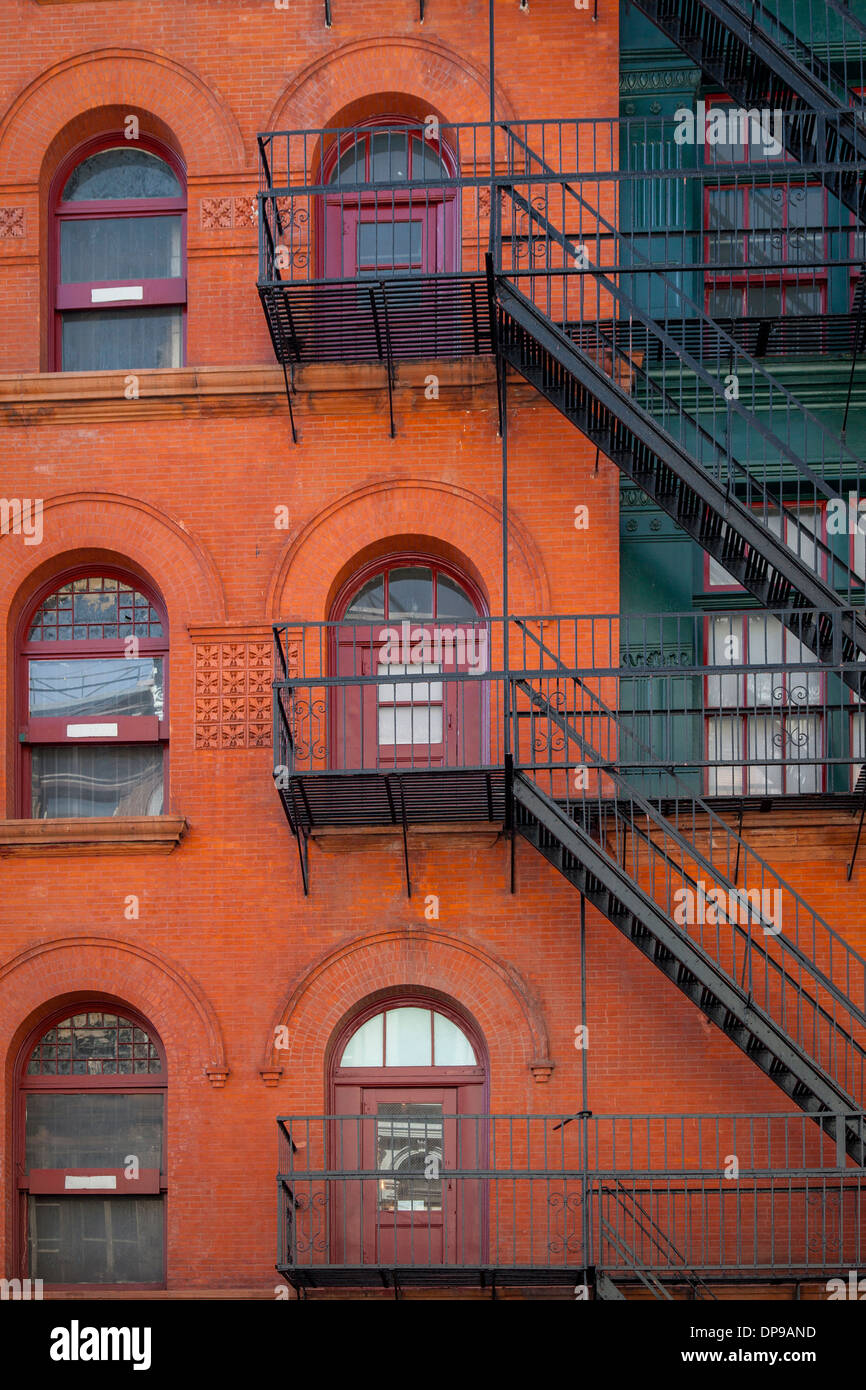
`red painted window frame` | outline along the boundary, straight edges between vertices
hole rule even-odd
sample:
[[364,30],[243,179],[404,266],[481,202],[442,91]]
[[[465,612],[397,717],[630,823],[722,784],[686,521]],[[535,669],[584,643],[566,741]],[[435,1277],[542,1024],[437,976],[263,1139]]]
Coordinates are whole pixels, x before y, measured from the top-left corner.
[[[785,293],[787,286],[800,287],[803,280],[802,271],[789,269],[775,272],[771,262],[754,269],[745,262],[738,265],[720,265],[718,269],[706,270],[704,276],[705,310],[709,313],[712,292],[728,290],[739,290],[741,294],[740,314],[733,317],[748,317],[747,296],[750,285],[760,289],[779,286],[782,298],[781,313],[786,314]],[[731,191],[740,193],[743,198],[742,226],[737,230],[741,232],[744,249],[751,229],[749,222],[750,187],[723,184],[713,187],[703,186],[704,261],[710,264],[710,248],[713,237],[708,226],[711,194]],[[812,286],[821,291],[821,315],[827,312],[828,277],[826,266],[822,274],[811,271]],[[789,225],[789,207],[786,195],[784,206],[786,216],[781,234],[786,237]],[[827,191],[823,188],[825,249],[826,251]],[[819,183],[807,187],[822,188]]]
[[[167,145],[153,137],[142,135],[134,142],[127,141],[122,130],[97,135],[78,147],[62,163],[53,178],[49,194],[49,238],[50,300],[52,308],[52,328],[49,345],[49,370],[62,371],[62,314],[64,310],[85,310],[102,311],[127,308],[131,310],[162,305],[176,305],[181,308],[181,367],[186,359],[187,295],[188,268],[187,259],[188,204],[186,170],[178,155]],[[61,223],[66,220],[180,215],[181,221],[181,275],[172,279],[140,279],[144,298],[93,305],[89,292],[96,288],[110,288],[122,282],[98,281],[63,284],[61,278]],[[91,156],[108,149],[131,146],[153,154],[169,165],[181,184],[182,192],[178,198],[79,201],[63,204],[62,192],[73,170]]]
[[[158,1032],[137,1010],[129,1009],[120,999],[85,999],[68,1003],[48,1014],[30,1031],[19,1052],[14,1071],[13,1144],[16,1174],[14,1195],[16,1206],[13,1239],[13,1261],[21,1279],[27,1278],[27,1200],[31,1189],[26,1167],[26,1096],[39,1092],[85,1094],[96,1092],[122,1094],[131,1092],[163,1095],[163,1152],[160,1171],[146,1170],[145,1186],[136,1195],[162,1197],[165,1217],[167,1205],[168,1108],[166,1102],[168,1087],[167,1060],[164,1046]],[[66,1018],[85,1012],[115,1013],[129,1019],[132,1024],[143,1029],[159,1052],[162,1068],[159,1073],[135,1074],[124,1077],[113,1075],[28,1076],[26,1070],[31,1054],[43,1035]],[[92,1292],[94,1296],[111,1289],[129,1291],[162,1289],[167,1286],[168,1222],[163,1219],[163,1280],[149,1283],[59,1283],[47,1285],[52,1291]],[[76,1175],[87,1173],[103,1174],[107,1169],[33,1170],[37,1172]],[[37,1195],[66,1192],[58,1175],[52,1188],[39,1184]],[[98,1195],[105,1197],[131,1195],[119,1188],[115,1191],[101,1189]]]
[[[72,568],[46,582],[31,599],[20,619],[16,643],[16,722],[18,757],[17,796],[18,812],[22,819],[32,820],[32,747],[40,743],[86,744],[90,746],[117,746],[133,742],[157,743],[163,748],[163,815],[168,805],[169,791],[169,667],[170,641],[167,612],[163,601],[147,580],[120,568],[108,565],[89,565]],[[100,576],[119,579],[144,594],[159,614],[164,636],[157,638],[139,638],[139,654],[163,657],[163,717],[161,721],[151,717],[127,716],[111,721],[118,723],[118,737],[109,739],[86,738],[70,739],[59,735],[66,719],[39,718],[40,727],[35,738],[31,736],[29,708],[29,664],[32,659],[107,657],[122,657],[124,639],[84,639],[69,642],[27,643],[27,634],[39,607],[52,594],[75,579]],[[90,720],[82,718],[77,723],[106,723],[106,716],[95,716]]]
[[[787,712],[754,704],[748,706],[749,652],[749,618],[752,614],[746,613],[739,617],[742,659],[739,667],[727,672],[704,676],[704,707],[706,711],[703,734],[705,759],[709,762],[710,752],[709,728],[711,719],[726,717],[738,721],[740,728],[740,748],[743,760],[739,768],[740,789],[732,795],[803,795],[798,791],[787,791],[788,774],[796,775],[797,767],[779,766],[783,790],[779,793],[750,792],[748,784],[751,769],[759,767],[772,768],[774,764],[772,760],[765,763],[749,762],[748,727],[750,718],[779,717],[785,724]],[[826,698],[827,690],[826,674],[819,671],[819,693],[809,711],[820,719],[820,747],[813,762],[820,767],[818,791],[825,791],[827,782],[826,752],[828,731]],[[738,681],[737,702],[733,707],[722,704],[709,706],[709,682],[732,677]],[[703,635],[703,665],[709,665],[711,624],[715,619],[728,617],[724,610],[704,614]],[[706,795],[726,795],[709,791],[711,768],[706,768]],[[784,643],[793,635],[782,625]],[[782,672],[781,677],[784,688],[787,681],[787,673]],[[754,609],[754,616],[760,616],[762,610]],[[783,655],[782,665],[790,664]],[[731,772],[738,766],[734,763]]]
[[[345,228],[339,236],[332,231],[334,221],[348,212],[369,213],[368,221],[422,220],[426,223],[421,265],[417,270],[405,272],[421,275],[457,271],[459,267],[459,208],[456,187],[395,184],[370,181],[369,190],[346,195],[336,183],[333,193],[325,193],[317,202],[316,224],[318,249],[316,263],[318,278],[341,280],[367,279],[358,274],[354,240],[350,240],[351,256],[343,253],[347,242]],[[418,142],[435,151],[447,174],[456,176],[456,159],[447,143],[440,139],[427,141],[419,124],[398,116],[383,116],[362,125],[334,142],[321,163],[320,183],[328,184],[341,156],[359,143],[359,134],[365,141],[365,172],[369,178],[372,137],[378,132],[406,133],[408,137],[408,171],[411,178],[414,142]],[[428,256],[431,238],[434,243],[433,254]],[[398,212],[405,213],[405,219],[395,217]]]
[[[413,566],[431,568],[434,616],[428,619],[408,618],[411,627],[437,624],[437,574],[441,572],[458,583],[477,608],[477,623],[483,624],[488,615],[486,602],[477,584],[456,565],[428,553],[408,551],[377,558],[354,572],[341,588],[332,607],[329,634],[329,670],[340,673],[341,664],[339,624],[369,634],[369,638],[360,637],[361,650],[367,640],[372,641],[373,627],[389,627],[402,623],[402,618],[392,619],[388,613],[389,587],[387,577],[390,570]],[[369,579],[378,574],[384,575],[385,617],[369,622],[346,621],[345,614],[352,599]],[[446,680],[443,692],[443,739],[441,755],[435,751],[440,745],[410,744],[380,745],[394,749],[394,770],[408,759],[409,765],[424,766],[423,759],[416,763],[414,753],[397,752],[402,749],[427,748],[432,766],[440,757],[447,762],[447,719],[449,698],[453,698],[453,683],[450,691]],[[481,717],[477,733],[480,754],[490,746],[489,712],[486,697],[481,697]],[[332,699],[329,717],[329,746],[334,749],[341,748],[341,722],[336,702]],[[359,717],[363,720],[371,714],[360,691],[361,703]],[[469,620],[444,619],[451,626],[469,625]],[[430,703],[420,700],[418,706]]]

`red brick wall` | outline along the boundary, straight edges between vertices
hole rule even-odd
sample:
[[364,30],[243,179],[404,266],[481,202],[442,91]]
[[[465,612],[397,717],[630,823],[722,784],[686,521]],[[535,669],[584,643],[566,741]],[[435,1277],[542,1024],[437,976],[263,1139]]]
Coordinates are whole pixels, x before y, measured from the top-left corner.
[[[15,816],[14,634],[23,608],[42,581],[75,561],[112,560],[147,574],[166,599],[171,631],[171,811],[188,817],[188,834],[173,855],[13,857],[0,862],[0,1113],[3,1125],[0,1268],[12,1275],[11,1089],[17,1049],[39,1018],[86,992],[127,1002],[151,1021],[168,1050],[169,1287],[260,1287],[274,1283],[276,1114],[327,1105],[326,1046],[342,1019],[369,994],[391,987],[429,989],[451,996],[476,1018],[489,1050],[491,1108],[518,1113],[580,1109],[578,896],[524,845],[517,846],[517,894],[507,892],[507,846],[479,833],[412,837],[413,899],[404,895],[401,844],[393,837],[340,852],[334,842],[311,850],[312,896],[303,899],[296,852],[270,779],[269,747],[197,749],[193,627],[233,640],[278,618],[325,619],[337,587],[360,559],[400,538],[462,561],[501,612],[500,461],[492,380],[445,389],[435,403],[397,383],[397,438],[389,439],[382,376],[345,370],[342,379],[301,372],[296,448],[280,400],[252,386],[241,409],[202,385],[200,401],[172,395],[164,374],[143,374],[140,401],[122,401],[122,376],[105,384],[62,382],[66,400],[39,408],[21,403],[37,384],[0,377],[3,430],[2,494],[46,499],[43,544],[0,536],[0,793],[7,817]],[[108,115],[132,112],[183,152],[190,174],[189,363],[239,366],[273,360],[256,294],[255,231],[241,216],[256,187],[254,136],[259,129],[320,124],[379,90],[408,94],[453,119],[486,119],[486,6],[477,0],[431,0],[422,30],[412,0],[388,7],[389,36],[381,40],[382,5],[334,0],[335,28],[325,31],[319,2],[295,0],[285,12],[265,4],[159,0],[54,5],[8,0],[0,14],[0,180],[3,204],[24,209],[24,237],[0,238],[0,371],[33,373],[46,363],[45,198],[57,162]],[[783,1097],[604,921],[588,911],[589,1101],[595,1112],[784,1110]],[[552,408],[515,391],[510,429],[511,611],[616,612],[618,605],[618,474]],[[617,7],[603,0],[598,24],[565,0],[497,6],[500,110],[530,117],[617,112]],[[840,885],[838,858],[796,866],[814,902],[844,928],[863,884]],[[275,1024],[287,1023],[290,1043],[277,1086],[264,1085]],[[203,226],[203,198],[234,198],[226,227]],[[549,1082],[537,1082],[528,1064],[549,1057],[556,1065]],[[574,530],[574,506],[590,505],[590,530]],[[424,895],[439,895],[439,921],[424,920]],[[289,507],[289,531],[274,528],[275,507]],[[139,920],[124,918],[127,895],[140,897]]]

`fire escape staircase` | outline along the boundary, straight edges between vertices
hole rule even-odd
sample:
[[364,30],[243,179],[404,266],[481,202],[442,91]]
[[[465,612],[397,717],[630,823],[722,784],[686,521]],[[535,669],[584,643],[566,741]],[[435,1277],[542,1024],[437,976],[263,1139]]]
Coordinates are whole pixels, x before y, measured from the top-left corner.
[[[491,256],[487,265],[495,350],[499,357],[530,383],[710,555],[764,606],[779,611],[788,627],[819,660],[848,664],[866,657],[866,622],[810,564],[770,530],[761,517],[781,508],[781,488],[765,467],[737,459],[731,449],[734,421],[744,422],[749,434],[777,459],[777,479],[786,468],[809,498],[826,501],[839,496],[846,467],[856,481],[862,462],[696,305],[674,286],[675,295],[700,321],[708,359],[723,362],[727,356],[767,390],[828,451],[817,464],[810,464],[742,401],[727,401],[723,380],[676,340],[671,323],[657,321],[606,274],[587,266],[581,270],[615,304],[620,323],[639,324],[642,343],[652,342],[655,357],[684,364],[711,405],[711,419],[722,423],[723,439],[701,424],[701,413],[658,381],[635,356],[621,346],[621,337],[598,327],[595,347],[556,321],[522,292],[505,271],[496,272]],[[582,252],[514,186],[506,193],[540,236],[561,249],[569,265],[579,265]],[[558,187],[590,213],[601,232],[626,262],[618,231],[564,180]],[[858,696],[866,695],[866,674],[848,670],[842,678]],[[834,574],[850,584],[853,577],[846,565],[822,547]],[[524,145],[524,154],[549,176],[555,172]],[[802,613],[809,608],[822,611],[820,620]]]
[[[849,90],[844,73],[844,61],[835,62],[812,42],[808,33],[797,34],[780,18],[780,0],[632,0],[636,7],[700,67],[708,79],[723,88],[740,108],[782,110],[785,146],[798,161],[823,166],[826,186],[863,220],[866,215],[866,185],[854,171],[833,171],[834,162],[866,157],[866,128],[862,107]],[[828,21],[832,15],[842,39],[842,50],[851,54],[862,74],[866,45],[866,29],[840,0],[825,0]],[[796,18],[793,13],[785,15],[792,24]]]
[[[566,800],[545,792],[531,766],[514,769],[512,787],[514,828],[585,897],[794,1102],[836,1140],[837,1148],[862,1166],[866,1163],[866,1145],[860,1120],[866,1070],[866,987],[857,1003],[837,981],[841,973],[832,960],[844,960],[841,979],[866,981],[866,962],[813,913],[808,939],[815,942],[815,960],[805,947],[751,908],[744,926],[738,910],[723,909],[724,930],[678,925],[670,909],[672,884],[682,884],[699,899],[698,874],[719,887],[729,903],[739,901],[729,864],[744,865],[746,882],[783,882],[704,802],[681,784],[675,792],[675,814],[665,817],[662,799],[650,800],[635,789],[595,744],[616,741],[621,731],[615,713],[535,638],[558,677],[514,677],[516,696],[530,725],[529,747],[535,746],[538,727],[556,730],[574,750],[574,760],[611,786],[614,793]],[[679,780],[667,773],[669,786]]]

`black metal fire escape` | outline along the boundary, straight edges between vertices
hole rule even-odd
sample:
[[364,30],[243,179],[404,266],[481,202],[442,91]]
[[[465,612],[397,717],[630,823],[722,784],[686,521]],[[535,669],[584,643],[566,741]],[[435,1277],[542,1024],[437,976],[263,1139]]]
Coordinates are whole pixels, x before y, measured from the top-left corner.
[[[820,52],[809,32],[797,33],[794,7],[783,0],[632,0],[636,7],[701,68],[708,79],[722,87],[741,108],[778,110],[783,112],[784,143],[798,161],[824,164],[866,156],[866,130],[862,107],[857,110],[851,88],[861,84],[866,47],[866,28],[840,0],[824,0],[829,21],[833,16],[843,41],[838,45],[844,55],[834,61],[832,45]],[[866,215],[866,187],[855,173],[843,172],[825,174],[826,185],[861,219]],[[806,120],[798,119],[797,111],[815,113]],[[845,60],[856,74],[848,78]]]

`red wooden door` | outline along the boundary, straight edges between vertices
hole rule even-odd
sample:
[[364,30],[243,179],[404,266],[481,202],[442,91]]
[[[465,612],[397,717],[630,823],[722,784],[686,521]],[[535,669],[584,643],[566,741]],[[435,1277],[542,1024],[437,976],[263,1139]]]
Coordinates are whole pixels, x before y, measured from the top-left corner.
[[363,1089],[362,1100],[361,1168],[378,1171],[378,1179],[367,1182],[362,1223],[362,1264],[420,1266],[454,1264],[458,1245],[456,1182],[447,1176],[457,1165],[456,1088],[418,1088],[396,1091],[392,1088]]
[[[483,1263],[486,1244],[486,1180],[454,1175],[484,1168],[488,1162],[486,1118],[480,1113],[483,1102],[483,1083],[414,1085],[408,1081],[400,1085],[338,1085],[335,1096],[335,1117],[331,1124],[329,1167],[347,1175],[333,1180],[329,1203],[331,1257],[335,1264],[374,1269],[381,1265],[410,1267],[443,1266],[474,1268]],[[358,1179],[352,1175],[359,1172],[377,1175]]]
[[[343,626],[337,631],[337,671],[340,676],[377,677],[377,685],[334,687],[331,705],[331,738],[336,767],[347,770],[372,768],[399,770],[480,766],[482,762],[485,682],[480,678],[486,668],[486,625],[425,622],[399,625]],[[470,674],[473,679],[455,680],[457,672]]]

